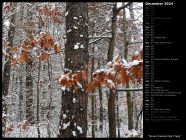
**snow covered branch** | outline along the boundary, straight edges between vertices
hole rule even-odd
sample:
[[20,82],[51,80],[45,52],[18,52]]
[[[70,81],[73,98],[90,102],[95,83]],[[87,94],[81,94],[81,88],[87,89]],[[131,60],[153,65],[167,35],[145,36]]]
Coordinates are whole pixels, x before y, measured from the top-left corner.
[[111,36],[90,36],[89,39],[100,38],[111,38]]
[[89,42],[89,44],[91,44],[96,42],[102,39],[107,38],[111,38],[111,36],[103,36],[106,34],[111,32],[105,32],[100,35],[98,36],[89,36],[89,39],[97,38],[99,38]]
[[89,41],[89,45],[93,43],[95,43],[100,40],[105,38],[99,38],[94,40],[90,42]]
[[117,91],[142,91],[143,89],[144,88],[134,89],[130,89],[127,88],[123,89],[117,89]]
[[132,44],[143,43],[142,41],[138,41],[134,42],[129,42],[129,44]]
[[90,6],[89,9],[94,8],[98,8],[106,6],[112,6],[114,4],[112,3],[108,3],[106,4],[94,6]]

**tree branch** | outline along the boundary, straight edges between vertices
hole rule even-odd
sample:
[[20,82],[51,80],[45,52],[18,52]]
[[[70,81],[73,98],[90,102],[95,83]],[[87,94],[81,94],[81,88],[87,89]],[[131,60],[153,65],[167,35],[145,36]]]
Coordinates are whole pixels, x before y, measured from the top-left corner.
[[143,89],[144,88],[134,89],[126,88],[124,89],[117,89],[117,91],[142,91]]
[[129,42],[129,44],[132,44],[143,43],[142,41],[138,41],[134,42]]
[[108,3],[106,4],[94,6],[89,6],[89,9],[102,7],[107,6],[112,6],[114,4],[112,3]]
[[94,40],[90,42],[89,41],[89,45],[98,41],[104,38],[99,38]]
[[111,36],[90,36],[89,39],[102,38],[111,38]]
[[118,8],[116,12],[116,15],[123,9],[130,5],[132,2],[128,2],[127,4]]

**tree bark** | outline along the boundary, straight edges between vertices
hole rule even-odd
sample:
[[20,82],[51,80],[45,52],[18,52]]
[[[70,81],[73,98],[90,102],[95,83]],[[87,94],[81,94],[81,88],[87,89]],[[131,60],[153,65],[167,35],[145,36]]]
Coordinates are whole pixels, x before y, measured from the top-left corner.
[[118,134],[118,138],[120,138],[120,123],[119,110],[118,100],[119,101],[118,91],[116,91],[116,97],[117,105],[116,110],[117,108],[117,125],[118,131],[117,129]]
[[[27,73],[26,78],[26,119],[30,124],[34,124],[35,123],[34,119],[34,115],[33,100],[33,84],[32,69],[33,62],[32,58],[29,57],[28,61],[26,63],[26,69]],[[33,15],[32,11],[27,9],[27,7],[23,7],[26,8],[28,20],[29,21],[31,22],[32,20],[32,15]],[[29,33],[31,32],[28,32],[32,30],[28,29],[27,32],[27,36],[29,36]]]
[[[100,123],[99,128],[102,133],[103,129],[103,103],[102,99],[103,101],[102,95],[102,91],[101,87],[97,90],[99,90],[99,95],[100,109],[100,113],[99,118],[100,116],[99,120],[100,118]],[[98,68],[100,68],[100,58],[98,61]]]
[[[67,2],[66,7],[66,12],[68,12],[68,15],[66,17],[66,32],[71,28],[72,32],[66,33],[67,41],[65,45],[65,68],[72,70],[73,73],[79,71],[84,70],[88,71],[88,67],[87,69],[88,63],[88,25],[87,27],[88,19],[88,3],[79,3],[81,2],[73,3]],[[83,89],[81,88],[78,89],[78,93],[74,93],[73,87],[70,88],[70,90],[66,90],[62,94],[62,106],[60,118],[60,122],[59,126],[60,126],[58,137],[66,138],[73,137],[77,137],[79,138],[86,137],[87,133],[87,107],[88,97],[86,92],[85,94],[85,85],[88,81],[80,81],[81,86],[82,84]],[[79,45],[79,48],[82,44],[82,48],[74,49],[74,45]]]
[[[109,137],[111,138],[115,138],[116,136],[116,126],[115,109],[115,94],[111,89],[110,92],[108,102],[108,110],[109,126]],[[110,41],[109,47],[107,55],[107,62],[112,61],[113,57],[114,49],[115,45],[116,31],[116,27],[117,15],[116,11],[117,11],[116,3],[115,2],[113,9],[112,8],[113,13],[111,29],[112,31],[111,30],[112,37]]]
[[[3,78],[2,87],[2,94],[4,97],[5,98],[8,94],[9,88],[10,78],[11,66],[11,62],[9,58],[6,58],[5,61],[6,61],[4,67],[3,77],[2,80]],[[8,41],[9,46],[6,51],[7,54],[11,56],[13,55],[10,52],[10,48],[13,47],[14,36],[15,32],[15,25],[14,27],[15,21],[15,12],[10,18],[10,22],[8,34]],[[6,123],[6,118],[3,118],[2,120],[3,130],[2,132],[4,136],[5,133]],[[7,108],[5,100],[2,105],[3,109],[2,108],[3,113],[7,114]],[[12,13],[15,9],[16,5],[14,2],[12,5],[13,9],[12,7]]]
[[[34,122],[34,118],[33,103],[33,80],[31,75],[30,74],[26,76],[26,119],[29,123],[33,124]],[[32,66],[33,61],[32,61],[30,57],[26,64],[26,70],[27,72],[31,72]]]
[[[92,109],[91,107],[92,111],[91,110],[92,113],[92,138],[95,138],[95,97],[92,93],[91,102]],[[92,59],[92,63],[91,76],[91,80],[93,80],[93,75],[92,75],[94,71],[94,62],[95,60],[93,55]],[[94,47],[92,47],[92,54],[94,54]]]
[[[126,91],[127,95],[127,100],[128,116],[128,128],[129,130],[133,129],[133,111],[132,102],[131,93],[130,91]],[[127,62],[128,60],[128,46],[127,31],[126,17],[126,13],[124,8],[123,13],[123,21],[124,37],[124,48],[125,46],[124,53],[124,58]],[[130,84],[128,81],[126,84],[126,88],[130,88]],[[123,4],[124,6],[124,3]]]

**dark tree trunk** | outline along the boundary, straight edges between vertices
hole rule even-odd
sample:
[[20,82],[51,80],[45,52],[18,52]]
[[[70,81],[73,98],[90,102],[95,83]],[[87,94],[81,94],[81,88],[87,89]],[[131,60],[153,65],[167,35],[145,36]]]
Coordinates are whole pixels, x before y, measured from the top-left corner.
[[[108,110],[109,126],[109,137],[114,138],[116,137],[116,125],[115,110],[115,94],[111,89],[110,92],[108,102]],[[111,24],[112,30],[112,37],[110,41],[109,47],[107,55],[107,59],[109,61],[107,62],[112,61],[113,57],[114,49],[115,45],[116,31],[116,26],[117,16],[116,12],[117,8],[116,9],[116,4],[115,2],[113,9],[112,26]]]
[[102,101],[103,103],[102,98],[102,90],[103,89],[99,88],[99,93],[100,107],[100,116],[99,114],[100,119],[100,123],[99,128],[102,133],[103,130],[103,105]]
[[[3,76],[2,89],[2,93],[5,97],[6,96],[8,95],[8,91],[9,87],[10,78],[11,64],[10,59],[6,58],[4,68]],[[15,26],[13,26],[15,23],[15,14],[13,14],[11,18],[10,23],[11,23],[10,26],[8,33],[8,40],[9,44],[8,42],[9,46],[8,44],[9,47],[7,48],[6,53],[11,56],[12,54],[10,52],[10,47],[13,47],[13,43],[15,30]],[[11,5],[13,6],[13,10],[11,11],[15,10],[16,5],[14,4],[15,5]]]
[[[99,114],[100,112],[99,117],[100,123],[99,128],[102,133],[103,131],[103,104],[102,91],[101,86],[99,89],[99,98],[100,106],[100,110]],[[100,69],[100,58],[98,61],[98,69]]]
[[[128,116],[128,129],[130,130],[134,128],[133,125],[133,111],[132,102],[131,93],[130,91],[126,91],[127,95],[127,100]],[[128,46],[127,31],[127,26],[128,28],[126,21],[126,13],[124,8],[123,13],[123,21],[124,37],[124,48],[125,46],[124,53],[124,58],[127,62],[128,60]],[[130,88],[130,85],[129,80],[126,84],[126,88]],[[123,4],[124,6],[124,3]]]
[[[8,94],[8,92],[10,80],[11,65],[11,62],[9,58],[6,58],[5,61],[6,61],[4,67],[2,86],[2,94],[5,98]],[[8,45],[9,47],[7,48],[6,53],[11,56],[13,55],[10,52],[10,47],[13,47],[14,36],[15,30],[15,25],[14,27],[15,21],[15,13],[13,14],[12,15],[10,19],[10,23],[11,23],[9,27],[10,27],[8,33],[8,39],[9,45]],[[6,125],[6,118],[2,118],[3,132],[2,130],[3,135],[5,134],[4,129],[5,131]],[[6,114],[7,114],[7,108],[5,100],[4,99],[2,106],[3,107],[2,111]],[[14,11],[16,6],[17,5],[13,3],[12,6],[13,7],[12,11]]]
[[[92,138],[95,138],[95,97],[92,93],[91,101],[91,105],[92,109],[91,107],[92,111],[91,109],[92,115]],[[92,75],[94,71],[94,62],[95,60],[93,56],[92,58],[92,62],[91,75],[91,80],[93,80],[93,75]],[[94,46],[92,49],[92,54],[94,54]]]
[[[67,2],[66,7],[66,12],[68,12],[68,15],[66,17],[66,32],[70,29],[73,31],[66,33],[67,39],[67,41],[65,45],[65,68],[72,70],[72,72],[75,72],[81,70],[87,70],[88,62],[88,25],[87,27],[88,19],[88,3],[71,3]],[[78,93],[74,93],[73,86],[69,91],[67,90],[62,93],[62,106],[60,118],[60,127],[58,137],[64,137],[62,138],[73,137],[86,137],[87,133],[87,107],[88,97],[84,90],[86,81],[80,81],[81,84],[83,88],[83,91],[80,87],[78,90]],[[75,46],[76,44],[80,47],[77,49],[74,49]]]
[[[33,61],[32,58],[29,58],[26,64],[26,69],[27,73],[26,78],[26,120],[31,124],[35,123],[34,119],[34,115],[33,100],[33,85],[32,70]],[[30,10],[26,9],[27,13],[26,13],[28,20],[28,21],[32,22],[33,21],[32,16],[33,16],[33,12]],[[26,29],[27,35],[28,37],[29,35],[29,34],[31,30],[32,29],[28,29],[27,31]],[[24,8],[26,8],[25,6]]]
[[32,65],[33,61],[30,59],[29,59],[26,65],[27,76],[26,77],[26,119],[29,123],[33,124],[31,123],[34,123],[34,118],[33,103],[33,80],[31,75],[30,74],[30,73],[32,69]]
[[118,131],[117,129],[118,137],[119,139],[120,137],[120,123],[119,110],[119,105],[118,104],[119,100],[119,96],[117,91],[116,90],[116,95],[117,107],[116,106],[117,110],[117,125]]
[[20,85],[19,98],[19,111],[18,115],[19,113],[18,117],[19,115],[19,120],[20,122],[23,121],[23,107],[22,109],[23,105],[23,91],[24,87],[23,84],[24,84],[21,72],[19,78]]

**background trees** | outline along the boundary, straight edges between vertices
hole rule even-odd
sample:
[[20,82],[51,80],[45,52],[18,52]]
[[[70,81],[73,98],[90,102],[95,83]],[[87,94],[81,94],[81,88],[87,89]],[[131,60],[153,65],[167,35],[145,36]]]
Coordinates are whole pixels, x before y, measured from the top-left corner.
[[114,2],[108,3],[33,3],[13,3],[7,2],[3,4],[3,64],[2,68],[3,72],[3,131],[4,137],[107,137],[125,137],[142,136],[142,99],[143,95],[142,90],[142,68],[143,62],[142,43],[143,39],[142,24],[142,4],[138,3],[118,3]]

